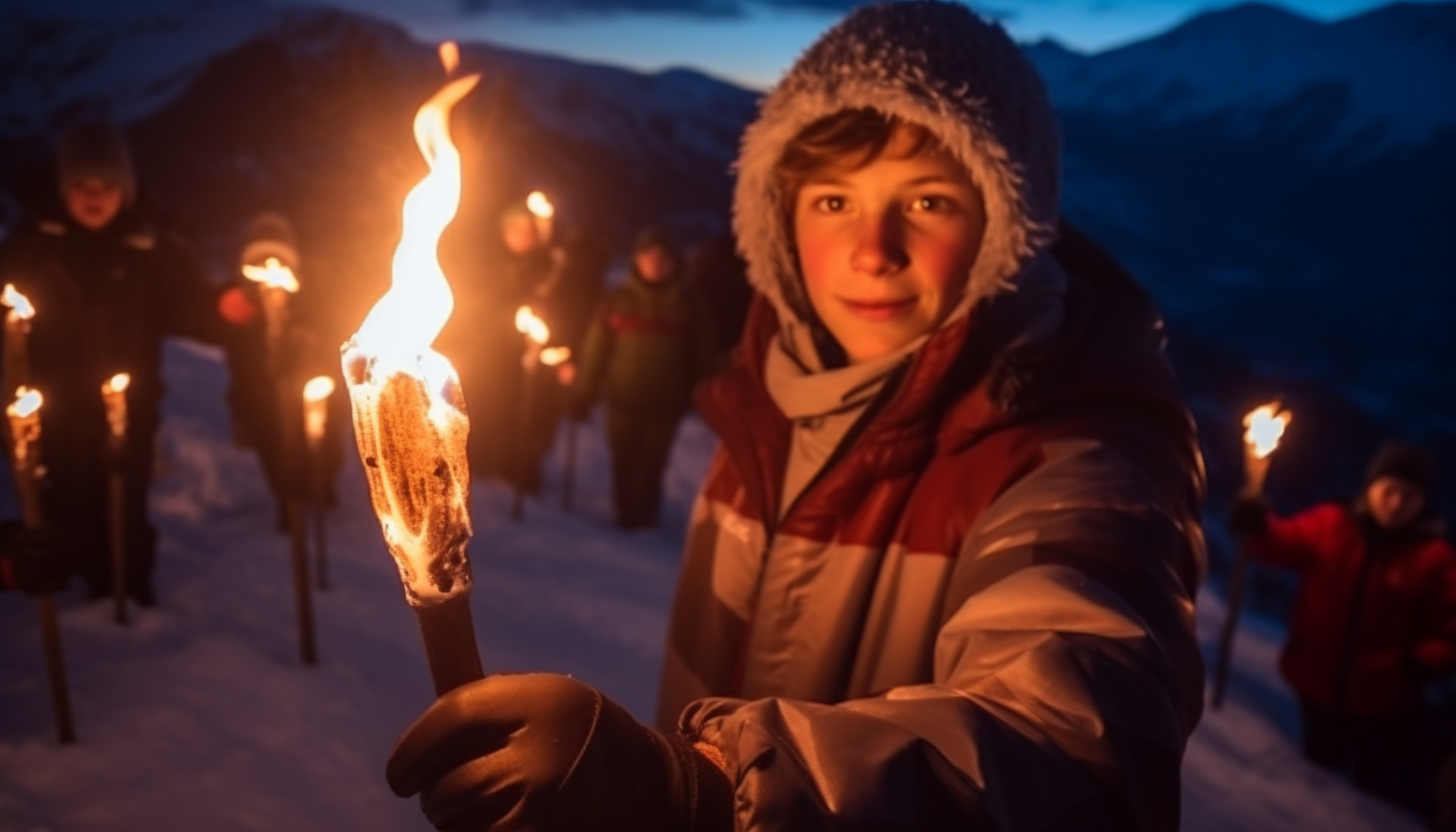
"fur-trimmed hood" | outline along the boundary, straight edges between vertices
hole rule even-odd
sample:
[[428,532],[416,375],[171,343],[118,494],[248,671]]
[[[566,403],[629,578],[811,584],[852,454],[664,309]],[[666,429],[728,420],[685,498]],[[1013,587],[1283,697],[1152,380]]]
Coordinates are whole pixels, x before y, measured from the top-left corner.
[[1054,240],[1059,208],[1060,144],[1056,121],[1043,82],[1032,64],[999,25],[980,19],[964,5],[936,0],[918,0],[862,6],[820,38],[763,101],[758,119],[746,130],[739,156],[733,223],[754,286],[774,303],[783,322],[808,320],[809,305],[801,285],[784,203],[772,173],[789,142],[811,123],[841,110],[869,108],[927,127],[970,174],[983,193],[988,224],[985,239],[968,281],[964,307],[1018,285],[1022,269]]

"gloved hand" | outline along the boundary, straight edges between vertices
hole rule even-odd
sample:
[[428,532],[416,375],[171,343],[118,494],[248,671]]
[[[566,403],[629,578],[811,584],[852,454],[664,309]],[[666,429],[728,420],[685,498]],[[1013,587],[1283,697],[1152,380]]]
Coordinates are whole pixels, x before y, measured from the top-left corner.
[[71,578],[71,570],[64,549],[59,543],[59,534],[52,529],[29,529],[17,523],[5,523],[0,529],[0,558],[8,562],[8,575],[15,587],[32,597],[51,595],[65,589]]
[[1270,508],[1266,499],[1261,496],[1240,495],[1230,507],[1227,524],[1230,531],[1236,535],[1255,535],[1263,533],[1267,527]]
[[401,736],[387,762],[386,777],[393,791],[403,798],[419,793],[423,813],[440,832],[476,832],[529,829],[539,832],[589,832],[593,830],[633,830],[637,832],[731,832],[733,825],[733,788],[728,778],[709,758],[679,737],[671,737],[643,726],[595,688],[556,674],[494,675],[444,694]]

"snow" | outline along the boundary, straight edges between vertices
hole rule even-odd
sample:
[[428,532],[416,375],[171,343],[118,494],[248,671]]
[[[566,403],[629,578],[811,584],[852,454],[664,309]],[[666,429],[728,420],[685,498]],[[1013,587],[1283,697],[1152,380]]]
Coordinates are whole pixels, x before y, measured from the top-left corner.
[[[342,475],[340,505],[328,518],[331,589],[315,595],[319,666],[299,665],[286,539],[271,528],[275,512],[253,457],[227,443],[220,358],[208,350],[175,343],[168,348],[164,470],[154,488],[153,510],[161,532],[157,609],[136,611],[130,627],[111,622],[109,603],[86,603],[75,588],[57,598],[79,742],[62,748],[55,743],[32,604],[17,594],[0,595],[0,816],[4,832],[164,832],[349,829],[362,832],[428,829],[413,802],[394,798],[383,781],[382,765],[395,737],[432,699],[419,636],[373,515],[356,458]],[[715,440],[699,421],[688,420],[673,451],[662,529],[623,534],[609,524],[608,469],[599,423],[580,430],[576,512],[559,509],[560,457],[553,457],[542,499],[529,500],[523,524],[506,519],[510,494],[500,486],[478,484],[473,495],[475,587],[472,601],[484,663],[489,671],[544,670],[568,673],[600,687],[644,721],[651,717],[667,608],[675,579],[681,532]],[[1281,633],[1270,622],[1244,621],[1224,711],[1209,712],[1191,742],[1184,769],[1186,831],[1321,829],[1339,832],[1416,830],[1418,825],[1303,763],[1296,748],[1294,706],[1273,670]],[[1206,592],[1199,605],[1200,632],[1216,634],[1222,613],[1217,597]]]

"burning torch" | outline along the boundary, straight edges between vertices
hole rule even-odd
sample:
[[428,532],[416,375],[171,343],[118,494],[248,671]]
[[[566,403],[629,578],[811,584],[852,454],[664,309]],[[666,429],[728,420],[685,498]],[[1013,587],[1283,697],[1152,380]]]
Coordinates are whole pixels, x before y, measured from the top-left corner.
[[[1240,492],[1242,499],[1258,499],[1262,497],[1265,482],[1272,457],[1293,414],[1276,401],[1256,408],[1244,416],[1244,479]],[[1246,546],[1240,542],[1233,561],[1227,593],[1227,610],[1221,634],[1214,672],[1212,706],[1217,709],[1221,707],[1226,686],[1228,669],[1249,566]]]
[[[285,340],[290,318],[291,299],[300,289],[299,283],[291,268],[271,255],[261,264],[246,264],[241,267],[243,275],[259,284],[265,322],[267,350],[275,379],[278,420],[279,453],[282,460],[296,459],[296,451],[293,447],[294,403],[295,386],[287,371]],[[298,493],[291,490],[284,498],[294,579],[301,662],[307,666],[317,663],[303,511]]]
[[[26,528],[33,531],[44,528],[44,515],[41,504],[40,485],[45,472],[40,459],[41,424],[39,411],[44,400],[38,391],[22,386],[6,409],[12,442],[13,472],[21,503],[23,521]],[[53,599],[47,594],[36,598],[58,739],[62,745],[74,741],[75,735],[59,631]]]
[[130,381],[129,373],[118,373],[101,384],[101,394],[105,408],[108,425],[107,447],[109,460],[108,481],[108,524],[111,570],[112,568],[114,620],[120,623],[128,623],[125,598],[126,568],[124,505],[124,483],[122,469],[122,460],[127,446],[128,420],[126,392]]
[[325,515],[325,477],[323,453],[323,444],[328,418],[328,405],[335,388],[334,380],[328,376],[317,376],[306,383],[303,388],[304,428],[308,452],[310,511],[314,532],[315,552],[317,564],[317,585],[320,590],[328,588]]
[[483,677],[469,603],[471,575],[467,546],[472,530],[468,507],[469,477],[466,444],[469,424],[458,376],[449,361],[431,347],[454,307],[452,294],[437,257],[438,238],[458,210],[461,187],[460,156],[448,133],[449,110],[477,84],[478,74],[447,82],[416,114],[413,132],[430,171],[405,199],[402,235],[393,260],[392,284],[342,350],[343,377],[350,396],[356,440],[384,540],[398,567],[406,598],[418,617],[434,687],[438,695]]
[[4,380],[6,389],[15,390],[30,383],[28,341],[31,325],[35,310],[29,300],[11,284],[6,284],[0,294],[0,302],[8,308],[5,318],[4,337]]
[[512,520],[520,520],[523,515],[524,492],[521,481],[525,476],[526,468],[533,460],[528,457],[532,450],[524,439],[529,433],[533,416],[537,367],[541,365],[556,367],[570,359],[571,353],[568,347],[545,347],[550,339],[549,326],[528,306],[520,306],[516,312],[515,323],[518,332],[525,336],[526,348],[522,360],[525,376],[520,403],[517,435],[523,439],[517,445],[520,462],[511,511]]

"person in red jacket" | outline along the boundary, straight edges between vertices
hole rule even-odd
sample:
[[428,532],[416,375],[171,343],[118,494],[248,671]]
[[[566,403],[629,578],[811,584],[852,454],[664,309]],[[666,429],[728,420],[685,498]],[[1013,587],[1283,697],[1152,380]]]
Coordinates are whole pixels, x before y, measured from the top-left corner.
[[1416,446],[1393,440],[1382,446],[1370,461],[1363,490],[1353,504],[1323,503],[1286,518],[1272,514],[1261,500],[1243,499],[1232,508],[1230,528],[1245,539],[1249,552],[1261,562],[1301,573],[1280,668],[1299,700],[1303,717],[1305,757],[1323,767],[1349,772],[1358,787],[1428,816],[1432,810],[1435,759],[1441,748],[1422,694],[1425,686],[1456,671],[1456,554],[1443,535],[1443,523],[1429,509],[1434,465],[1429,455]]

